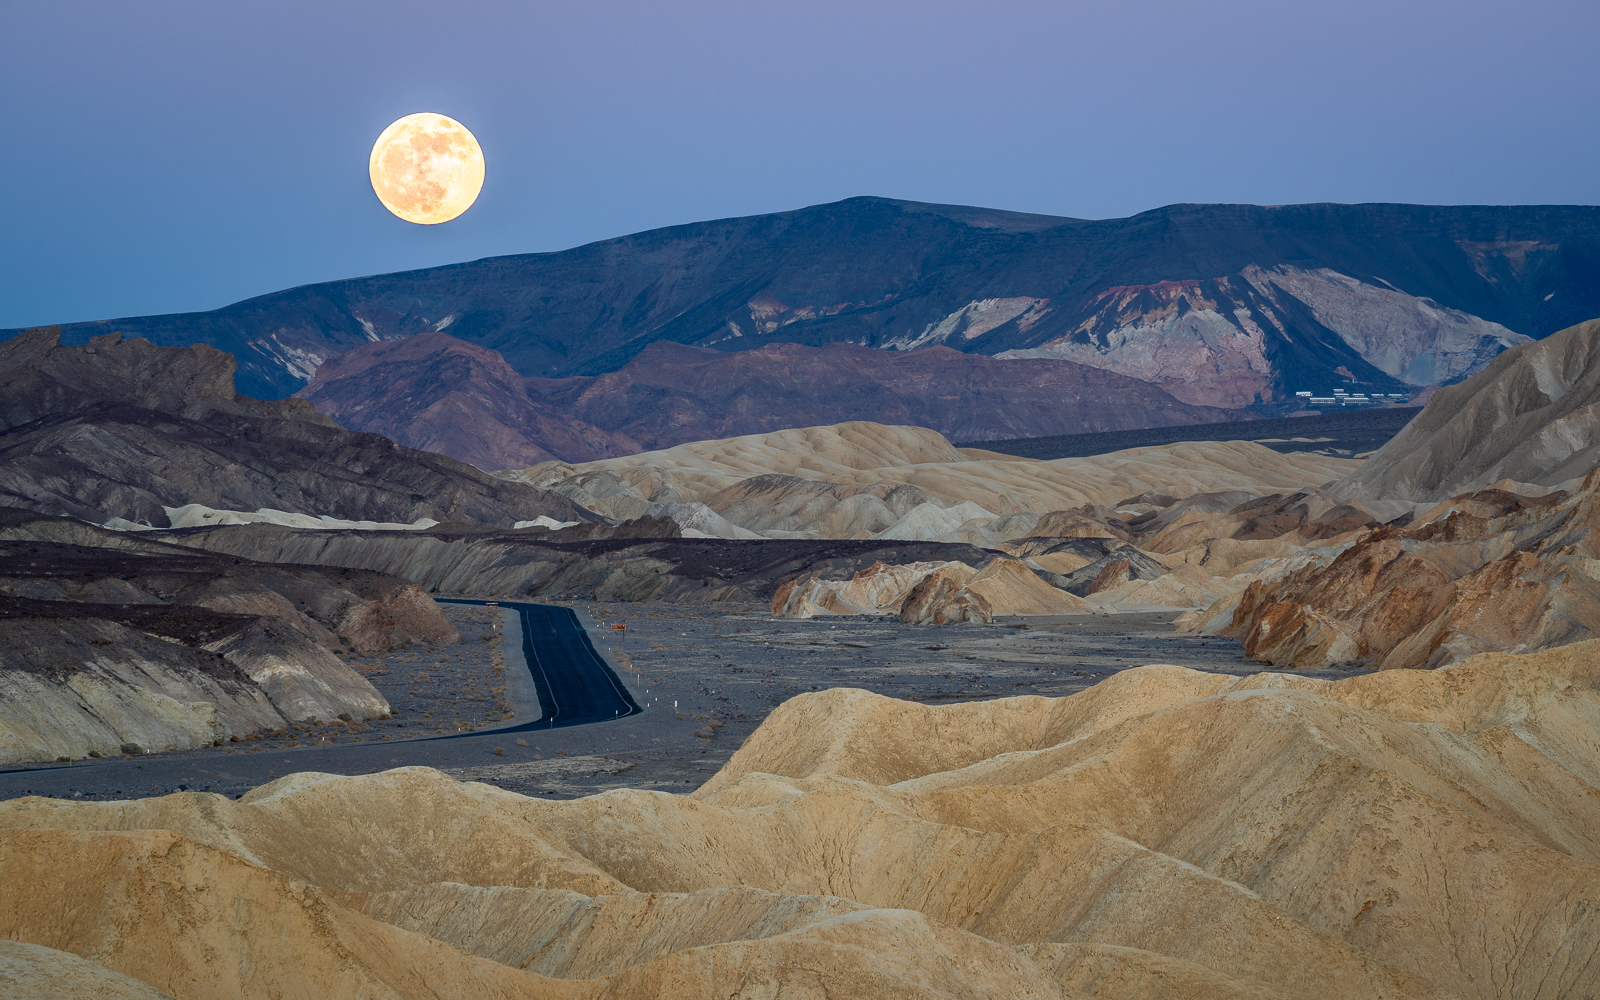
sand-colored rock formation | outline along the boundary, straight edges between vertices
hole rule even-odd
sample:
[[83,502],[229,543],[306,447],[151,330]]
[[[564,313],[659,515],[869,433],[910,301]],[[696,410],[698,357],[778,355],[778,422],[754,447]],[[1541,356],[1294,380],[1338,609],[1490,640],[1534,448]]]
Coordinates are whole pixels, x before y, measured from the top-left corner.
[[331,654],[308,644],[281,620],[262,617],[239,631],[201,647],[218,654],[241,670],[264,691],[276,709],[291,722],[325,721],[349,715],[362,720],[388,716],[391,706],[366,679]]
[[1110,508],[1131,497],[1154,492],[1173,497],[1226,490],[1246,491],[1250,496],[1318,487],[1350,472],[1359,463],[1307,453],[1280,453],[1251,442],[1203,442],[1137,449],[1106,455],[1044,462],[953,446],[937,433],[924,428],[855,422],[680,445],[666,450],[578,465],[550,463],[500,475],[541,486],[609,517],[636,517],[655,504],[702,502],[733,524],[767,537],[884,537],[998,543],[1036,530],[1024,520],[994,523],[1010,515],[1043,515],[1087,505]]
[[880,561],[844,580],[829,580],[812,573],[792,580],[779,587],[771,603],[774,616],[807,618],[822,614],[898,614],[903,622],[946,624],[969,621],[990,622],[994,615],[1056,615],[1089,613],[1095,606],[1050,582],[1022,561],[997,555],[980,568],[959,562],[919,562],[892,566]]
[[1384,526],[1367,532],[1330,562],[1309,564],[1271,582],[1255,581],[1241,595],[1225,622],[1221,607],[1201,627],[1243,639],[1248,655],[1265,662],[1305,668],[1354,661],[1380,667],[1431,667],[1488,650],[1521,651],[1600,637],[1600,550],[1593,537],[1600,520],[1600,470],[1595,470],[1571,493],[1561,491],[1532,499],[1494,489],[1454,498],[1423,515],[1412,527]]
[[641,996],[1171,998],[1516,998],[1593,996],[1600,988],[1600,931],[1591,902],[1600,884],[1600,649],[1589,643],[1520,656],[1485,654],[1441,671],[1389,671],[1332,683],[1272,673],[1241,678],[1160,666],[1130,669],[1068,699],[1021,698],[934,708],[845,689],[800,696],[779,707],[711,782],[691,796],[624,790],[567,802],[539,801],[416,767],[358,777],[294,774],[234,800],[198,792],[118,804],[19,799],[0,806],[0,937],[74,955],[178,998],[302,996],[630,998]]
[[[1128,497],[1157,490],[1176,496],[1218,490],[1297,490],[1330,482],[1358,466],[1358,462],[1306,453],[1279,453],[1252,442],[1199,442],[1044,462],[969,448],[960,450],[926,427],[894,427],[859,421],[702,442],[574,466],[554,461],[507,475],[606,510],[600,495],[583,493],[588,482],[604,483],[612,499],[629,492],[635,502],[700,501],[715,508],[714,495],[753,478],[773,475],[861,488],[912,486],[945,507],[967,500],[996,515],[1049,512],[1090,504],[1109,507]],[[730,508],[761,490],[748,489],[719,498]],[[771,479],[773,497],[795,489],[794,483]],[[792,532],[811,526],[802,521],[781,527]]]
[[144,983],[69,953],[20,942],[0,940],[0,994],[18,1000],[173,1000],[170,996]]
[[1430,504],[1505,481],[1518,492],[1530,492],[1524,485],[1554,487],[1583,476],[1600,462],[1600,320],[1590,320],[1536,341],[1512,346],[1471,379],[1437,391],[1408,426],[1335,488],[1344,495],[1369,500],[1392,500]]

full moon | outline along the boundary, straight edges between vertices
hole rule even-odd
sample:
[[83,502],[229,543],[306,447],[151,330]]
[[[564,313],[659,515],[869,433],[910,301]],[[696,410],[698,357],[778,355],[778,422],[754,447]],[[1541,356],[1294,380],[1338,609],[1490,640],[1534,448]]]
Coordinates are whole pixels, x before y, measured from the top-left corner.
[[388,126],[377,139],[370,156],[369,169],[372,186],[381,203],[396,216],[413,223],[431,225],[447,222],[461,215],[474,203],[482,187],[485,170],[481,147],[471,132],[450,117],[432,113],[409,114]]

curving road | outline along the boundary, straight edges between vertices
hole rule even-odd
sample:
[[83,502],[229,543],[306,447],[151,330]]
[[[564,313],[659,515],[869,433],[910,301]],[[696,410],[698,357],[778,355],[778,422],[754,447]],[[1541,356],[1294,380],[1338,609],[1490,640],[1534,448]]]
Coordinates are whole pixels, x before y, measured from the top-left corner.
[[[282,748],[257,756],[215,754],[137,757],[125,760],[107,759],[0,768],[0,800],[20,794],[59,795],[78,790],[94,797],[157,794],[187,788],[224,791],[230,795],[297,769],[339,773],[361,773],[401,764],[396,755],[406,755],[406,763],[442,767],[461,763],[463,751],[473,753],[472,739],[481,741],[484,750],[508,734],[566,728],[616,720],[643,712],[624,684],[595,649],[576,614],[570,608],[502,600],[498,605],[519,615],[523,660],[532,676],[542,714],[532,722],[446,735],[380,742]],[[439,599],[441,603],[487,605],[487,601]],[[516,650],[507,650],[508,667],[515,670]],[[469,740],[443,748],[439,741]]]
[[[627,688],[595,649],[577,615],[570,608],[532,603],[501,601],[497,606],[518,613],[521,621],[522,656],[537,689],[542,716],[535,721],[491,730],[496,734],[562,728],[618,719],[643,712]],[[437,598],[439,603],[487,606],[487,601]],[[475,734],[463,732],[433,739],[454,739]]]

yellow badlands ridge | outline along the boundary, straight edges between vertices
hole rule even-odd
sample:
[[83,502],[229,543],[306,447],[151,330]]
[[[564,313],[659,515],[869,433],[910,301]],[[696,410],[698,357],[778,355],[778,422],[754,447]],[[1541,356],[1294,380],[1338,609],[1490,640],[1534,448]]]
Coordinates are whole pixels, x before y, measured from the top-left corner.
[[1548,998],[1600,996],[1600,641],[1518,656],[1488,653],[1437,671],[1392,670],[1335,683],[1269,673],[1243,679],[1157,665],[1123,672],[1078,695],[929,707],[844,689],[799,696],[779,708],[712,781],[690,798],[628,789],[568,802],[539,801],[416,767],[363,777],[292,775],[235,800],[195,792],[124,804],[31,799],[0,804],[0,939],[0,993],[24,984],[36,996],[531,998],[671,997],[718,998]]

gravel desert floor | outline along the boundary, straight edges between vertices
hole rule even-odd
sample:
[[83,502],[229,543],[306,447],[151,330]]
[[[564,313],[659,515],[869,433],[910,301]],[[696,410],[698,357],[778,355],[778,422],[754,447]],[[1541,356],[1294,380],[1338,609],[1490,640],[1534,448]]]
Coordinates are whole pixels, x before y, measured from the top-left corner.
[[[763,607],[577,602],[571,605],[646,712],[619,721],[543,732],[498,734],[493,730],[529,716],[495,626],[497,613],[471,606],[443,606],[463,636],[460,646],[416,646],[384,656],[351,656],[347,661],[366,675],[395,708],[395,718],[383,721],[296,729],[211,749],[26,767],[0,772],[0,800],[29,794],[99,800],[139,798],[185,789],[237,795],[277,777],[304,771],[354,775],[414,764],[435,767],[462,780],[479,781],[528,795],[567,799],[619,787],[691,792],[716,772],[776,705],[801,692],[848,686],[929,704],[1029,695],[1063,696],[1124,669],[1154,662],[1230,674],[1256,673],[1263,666],[1246,660],[1237,641],[1174,632],[1176,612],[1001,619],[990,625],[906,625],[890,618],[836,617],[773,619]],[[1325,670],[1314,675],[1332,679],[1346,674]]]

